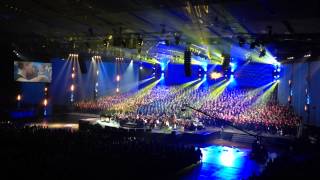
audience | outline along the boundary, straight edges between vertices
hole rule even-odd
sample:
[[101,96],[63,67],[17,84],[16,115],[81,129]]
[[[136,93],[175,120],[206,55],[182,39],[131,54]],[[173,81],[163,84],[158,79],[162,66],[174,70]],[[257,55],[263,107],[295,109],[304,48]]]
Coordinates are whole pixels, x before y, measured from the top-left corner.
[[274,159],[267,162],[266,166],[263,171],[259,176],[253,175],[249,179],[253,180],[276,179],[319,179],[320,175],[317,171],[318,169],[318,163],[320,159],[319,151],[320,145],[319,143],[312,143],[308,142],[307,138],[301,138],[300,140],[296,140],[293,144],[289,145],[287,149],[282,152],[281,155]]
[[0,140],[1,144],[0,153],[0,157],[2,165],[0,177],[6,177],[7,174],[10,178],[18,177],[22,177],[63,179],[67,177],[92,179],[104,177],[108,178],[115,177],[119,179],[126,177],[148,179],[164,178],[173,175],[179,170],[201,160],[201,154],[198,149],[190,145],[180,144],[178,142],[168,143],[167,139],[162,140],[150,138],[144,134],[141,135],[137,132],[129,132],[125,130],[113,128],[101,128],[93,126],[78,131],[74,131],[63,129],[48,129],[36,127],[27,127],[19,128],[9,124],[0,124]]
[[[282,106],[277,103],[273,94],[257,89],[231,89],[227,88],[220,94],[209,88],[196,88],[193,86],[188,88],[156,86],[150,89],[140,91],[136,93],[128,93],[102,97],[95,101],[81,101],[74,104],[75,109],[81,112],[104,113],[116,116],[123,116],[117,119],[131,119],[142,120],[153,128],[158,122],[172,127],[176,127],[183,126],[184,128],[192,126],[192,122],[184,120],[200,121],[207,126],[221,126],[226,122],[238,127],[248,130],[283,135],[295,135],[300,121],[299,117],[295,115],[290,107]],[[213,119],[208,117],[203,114],[191,110],[183,111],[185,104],[198,108],[215,118]]]

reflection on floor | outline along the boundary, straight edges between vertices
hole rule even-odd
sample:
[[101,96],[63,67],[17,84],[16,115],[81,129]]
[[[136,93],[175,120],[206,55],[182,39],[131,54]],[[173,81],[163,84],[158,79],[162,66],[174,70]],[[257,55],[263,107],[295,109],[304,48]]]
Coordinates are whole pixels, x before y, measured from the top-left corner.
[[242,149],[234,148],[223,146],[210,146],[205,148],[201,148],[202,153],[203,155],[203,159],[202,164],[197,167],[187,174],[183,179],[225,179],[229,180],[238,179],[246,179],[254,173],[257,175],[261,173],[263,169],[263,164],[262,166],[249,158],[250,149]]
[[77,123],[59,123],[47,122],[44,122],[40,123],[30,123],[26,124],[26,126],[35,127],[39,127],[51,129],[65,129],[78,130],[79,128],[79,124]]

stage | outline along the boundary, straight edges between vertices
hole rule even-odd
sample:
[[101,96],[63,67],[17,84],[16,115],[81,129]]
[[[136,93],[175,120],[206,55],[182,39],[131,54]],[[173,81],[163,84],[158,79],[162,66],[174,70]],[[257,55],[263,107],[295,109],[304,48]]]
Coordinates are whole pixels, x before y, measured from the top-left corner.
[[[74,112],[72,113],[68,113],[44,119],[41,119],[36,122],[26,123],[25,122],[25,126],[36,126],[48,128],[53,129],[69,129],[74,131],[78,131],[81,125],[81,121],[94,126],[100,126],[103,128],[107,127],[112,128],[122,129],[128,131],[136,131],[143,132],[147,135],[148,134],[152,134],[156,136],[170,135],[174,135],[181,139],[181,141],[190,140],[190,143],[199,144],[212,145],[216,144],[229,146],[244,147],[250,147],[252,143],[256,138],[248,135],[243,132],[233,128],[229,127],[225,127],[222,129],[218,127],[205,127],[205,129],[193,131],[178,129],[144,128],[125,127],[121,126],[118,122],[112,121],[106,121],[97,114],[79,113]],[[293,136],[283,136],[272,134],[265,133],[261,133],[260,136],[263,136],[264,142],[270,145],[280,146],[284,146],[289,142],[293,141],[295,137]],[[255,134],[257,132],[249,131],[250,133]]]

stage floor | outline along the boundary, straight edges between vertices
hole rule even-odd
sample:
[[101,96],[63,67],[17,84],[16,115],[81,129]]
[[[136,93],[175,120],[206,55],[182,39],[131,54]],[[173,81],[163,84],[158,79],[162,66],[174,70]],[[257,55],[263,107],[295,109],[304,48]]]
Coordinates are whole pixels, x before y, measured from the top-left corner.
[[[253,174],[257,175],[261,173],[265,167],[264,164],[259,164],[249,158],[250,149],[244,148],[237,148],[222,146],[212,145],[214,146],[209,146],[201,149],[203,156],[202,163],[194,167],[186,172],[181,178],[182,179],[188,180],[192,179],[196,180],[218,179],[231,180],[246,179]],[[269,153],[269,159],[274,159],[278,155],[275,153]]]
[[[59,115],[42,119],[41,119],[36,122],[29,122],[25,124],[29,126],[35,125],[36,126],[40,126],[50,128],[69,128],[74,130],[78,130],[79,128],[79,122],[80,120],[85,121],[87,121],[93,124],[97,123],[100,119],[100,116],[96,114],[80,113],[66,113],[68,114]],[[205,135],[209,135],[213,133],[219,133],[221,132],[221,128],[215,127],[206,127],[205,129],[197,131],[186,131],[188,130],[182,131],[178,130],[177,129],[176,134],[190,134]],[[271,138],[284,139],[290,140],[295,138],[292,136],[282,136],[275,134],[261,133],[260,136]],[[232,128],[225,127],[223,130],[224,133],[237,134],[244,134],[243,132],[236,129]],[[172,131],[165,130],[161,129],[154,129],[153,128],[152,133],[161,133],[168,134],[172,132]],[[118,124],[112,123],[101,123],[99,124],[103,126],[101,127],[108,126],[118,128],[120,128]],[[249,130],[250,133],[255,134],[257,133]]]

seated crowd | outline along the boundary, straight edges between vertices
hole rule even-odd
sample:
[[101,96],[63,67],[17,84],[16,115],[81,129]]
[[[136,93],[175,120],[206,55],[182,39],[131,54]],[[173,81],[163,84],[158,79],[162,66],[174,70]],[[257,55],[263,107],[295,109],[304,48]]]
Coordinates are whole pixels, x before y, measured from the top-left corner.
[[[250,130],[275,134],[284,135],[288,134],[295,135],[301,118],[294,114],[292,109],[287,106],[282,106],[276,103],[273,93],[266,93],[262,90],[252,89],[235,89],[227,88],[222,92],[216,92],[210,88],[201,88],[192,86],[188,88],[157,86],[152,88],[139,91],[135,93],[130,93],[118,94],[110,96],[101,97],[96,101],[81,101],[74,104],[76,110],[82,112],[102,112],[119,116],[125,116],[138,120],[143,120],[147,124],[151,123],[153,127],[155,121],[172,127],[190,125],[190,121],[178,121],[181,120],[190,119],[200,121],[207,126],[222,126],[226,123],[230,123],[235,126]],[[186,103],[207,113],[214,118],[210,118],[203,114],[189,109],[183,111]]]
[[73,131],[66,129],[50,129],[35,127],[17,127],[11,124],[0,124],[0,140],[1,144],[0,153],[0,159],[5,166],[2,167],[0,177],[22,177],[62,179],[67,177],[95,179],[103,177],[120,179],[127,177],[142,179],[148,179],[157,177],[162,179],[168,176],[172,177],[180,170],[188,166],[201,160],[202,154],[199,148],[189,145],[179,143],[168,140],[171,136],[167,134],[167,139],[162,140],[154,137],[149,138],[141,133],[135,132],[129,132],[121,129],[107,128],[103,129],[97,126],[90,126],[84,129],[77,131]]
[[[263,171],[259,176],[253,175],[249,178],[250,180],[281,179],[319,179],[320,176],[318,172],[318,163],[320,160],[319,149],[320,151],[320,145],[318,141],[312,142],[305,134],[304,137],[299,139],[290,144],[288,144],[286,149],[283,149],[281,155],[274,159],[272,159],[266,163],[266,166]],[[319,135],[319,131],[316,133]],[[319,140],[319,136],[316,139]]]

